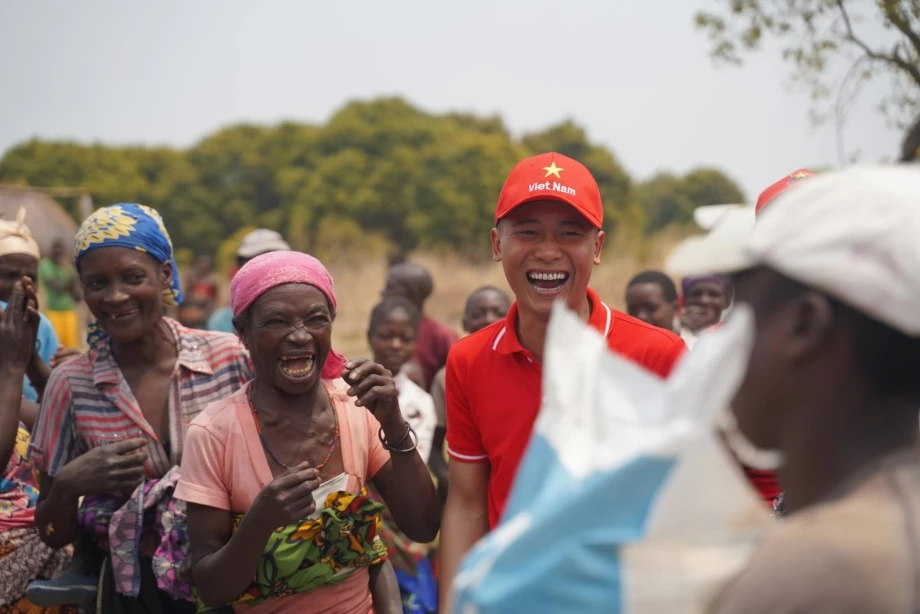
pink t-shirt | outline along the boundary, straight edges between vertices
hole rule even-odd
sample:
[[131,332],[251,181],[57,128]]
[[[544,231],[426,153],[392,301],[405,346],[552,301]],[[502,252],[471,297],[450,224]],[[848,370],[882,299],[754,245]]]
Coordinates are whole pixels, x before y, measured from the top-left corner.
[[[182,477],[174,493],[177,498],[192,503],[228,510],[237,515],[248,511],[259,493],[273,478],[247,400],[245,388],[224,399],[208,406],[190,425],[187,432],[182,463]],[[379,422],[365,409],[355,406],[345,392],[348,387],[342,379],[326,381],[340,424],[340,442],[345,472],[348,476],[346,490],[356,494],[390,459],[389,453],[382,447],[378,437]],[[366,614],[372,610],[368,570],[362,568],[341,584],[268,601],[255,606],[245,605],[235,606],[234,611],[252,614],[297,612],[307,614],[343,613]]]

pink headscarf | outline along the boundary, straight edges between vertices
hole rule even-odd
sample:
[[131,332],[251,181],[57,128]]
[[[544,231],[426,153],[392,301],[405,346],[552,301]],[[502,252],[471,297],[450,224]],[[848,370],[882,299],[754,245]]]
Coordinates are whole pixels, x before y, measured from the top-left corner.
[[[325,295],[331,310],[335,311],[337,304],[335,296],[333,279],[321,262],[312,256],[300,252],[290,251],[275,251],[258,256],[249,261],[235,274],[230,284],[230,304],[234,318],[247,310],[259,297],[272,288],[289,283],[307,284],[316,287]],[[322,369],[322,378],[331,379],[340,377],[347,359],[343,356],[331,348]]]

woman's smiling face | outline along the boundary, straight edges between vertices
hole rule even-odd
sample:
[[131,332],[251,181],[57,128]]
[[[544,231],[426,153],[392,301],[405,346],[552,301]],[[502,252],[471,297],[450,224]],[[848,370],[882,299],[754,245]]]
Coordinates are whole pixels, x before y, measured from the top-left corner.
[[163,293],[171,288],[172,273],[171,265],[157,263],[149,254],[133,249],[113,246],[97,248],[85,254],[80,261],[80,279],[83,289],[85,303],[105,333],[116,343],[128,343],[138,340],[158,325],[163,313]]
[[305,394],[320,381],[322,369],[331,348],[332,322],[334,317],[324,294],[313,285],[290,283],[271,288],[259,297],[236,322],[237,330],[252,359],[256,377],[269,383],[277,390],[290,395]]

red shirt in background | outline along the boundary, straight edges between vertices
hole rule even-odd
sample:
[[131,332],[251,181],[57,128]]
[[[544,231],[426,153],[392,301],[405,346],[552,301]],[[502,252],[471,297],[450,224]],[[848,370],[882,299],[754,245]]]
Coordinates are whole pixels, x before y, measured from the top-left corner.
[[[489,524],[494,528],[504,510],[518,466],[526,450],[542,401],[542,367],[521,344],[516,334],[517,306],[515,302],[505,318],[459,341],[450,352],[446,372],[447,445],[451,460],[459,462],[487,462],[491,464],[488,488]],[[587,293],[591,311],[588,324],[606,336],[610,349],[663,377],[667,376],[687,347],[682,339],[671,332],[650,325],[609,308],[590,287]]]
[[450,349],[457,341],[458,337],[455,331],[449,327],[424,315],[420,321],[417,341],[413,359],[421,368],[425,383],[425,391],[429,390],[434,377],[441,368],[445,366]]
[[[757,491],[761,498],[773,509],[775,500],[782,492],[782,490],[777,473],[772,471],[753,469],[742,465],[745,474],[751,484]],[[705,330],[714,330],[719,328],[724,324],[720,322]]]

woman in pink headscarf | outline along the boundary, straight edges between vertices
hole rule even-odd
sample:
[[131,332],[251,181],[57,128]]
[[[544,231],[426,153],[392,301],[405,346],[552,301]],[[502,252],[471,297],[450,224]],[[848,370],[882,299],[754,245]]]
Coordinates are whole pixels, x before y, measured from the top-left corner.
[[401,530],[417,542],[431,542],[438,532],[440,515],[436,492],[425,464],[416,450],[418,438],[402,416],[392,374],[376,363],[362,359],[348,361],[330,347],[336,304],[332,278],[317,259],[298,252],[283,251],[262,255],[242,266],[229,287],[234,325],[254,361],[254,379],[238,393],[207,408],[189,426],[177,498],[186,500],[193,579],[200,610],[232,606],[234,611],[364,614],[374,611],[369,586],[369,568],[385,560],[386,551],[377,534],[382,506],[367,496],[365,485],[369,480],[379,490]]

